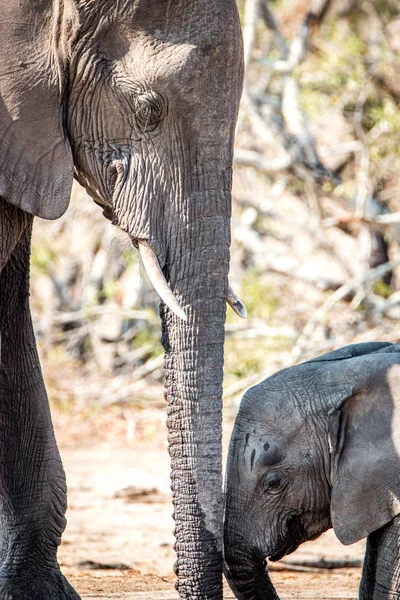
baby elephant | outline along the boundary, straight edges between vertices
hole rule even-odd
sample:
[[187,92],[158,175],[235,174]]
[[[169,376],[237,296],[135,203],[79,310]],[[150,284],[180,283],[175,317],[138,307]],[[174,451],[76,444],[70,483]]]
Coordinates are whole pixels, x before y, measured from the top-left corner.
[[400,344],[369,343],[348,346],[297,366],[281,371],[247,391],[242,401],[230,443],[227,468],[225,523],[225,574],[237,598],[243,600],[278,600],[266,568],[266,556],[275,561],[292,552],[303,542],[314,539],[332,526],[342,544],[350,544],[368,536],[360,590],[361,600],[394,600],[400,597]]

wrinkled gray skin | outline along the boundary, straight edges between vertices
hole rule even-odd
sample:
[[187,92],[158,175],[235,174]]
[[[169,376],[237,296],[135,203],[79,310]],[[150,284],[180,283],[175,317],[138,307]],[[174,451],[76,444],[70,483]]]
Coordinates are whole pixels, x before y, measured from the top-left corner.
[[293,551],[305,541],[314,539],[332,526],[339,539],[345,544],[353,543],[367,536],[367,547],[360,589],[361,600],[385,600],[400,598],[400,440],[400,344],[369,343],[348,346],[301,365],[284,370],[248,390],[242,400],[229,447],[226,483],[225,532],[225,571],[229,584],[239,600],[278,600],[266,567],[266,558],[277,560]]
[[31,322],[29,304],[29,264],[32,217],[57,218],[67,209],[73,173],[103,209],[105,216],[129,235],[132,241],[147,240],[156,253],[169,284],[187,314],[188,322],[182,321],[163,305],[161,309],[165,365],[169,436],[176,531],[178,587],[181,597],[199,600],[222,598],[222,533],[221,410],[224,327],[228,283],[233,139],[242,82],[242,45],[235,0],[0,0],[0,320],[1,340],[0,397],[0,600],[56,600],[79,598],[60,573],[56,553],[65,524],[66,494],[65,478],[56,445]]

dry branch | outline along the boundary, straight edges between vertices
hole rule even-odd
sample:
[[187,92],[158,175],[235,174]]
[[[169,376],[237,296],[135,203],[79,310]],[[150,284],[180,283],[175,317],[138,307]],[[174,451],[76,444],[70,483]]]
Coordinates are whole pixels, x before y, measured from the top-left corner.
[[[371,285],[376,281],[380,279],[387,273],[391,271],[400,264],[400,259],[388,262],[353,278],[342,286],[327,299],[323,305],[319,308],[311,319],[304,328],[297,341],[292,351],[292,359],[295,364],[302,355],[303,357],[303,352],[309,340],[319,323],[321,323],[329,312],[335,305],[338,302],[347,296],[352,291],[358,292],[365,285]],[[313,353],[317,354],[317,350]]]
[[[327,177],[337,183],[338,179],[322,165],[316,151],[314,141],[309,131],[305,115],[300,107],[298,86],[292,75],[293,70],[299,65],[306,55],[311,31],[311,23],[321,22],[329,2],[316,2],[314,7],[306,16],[290,44],[285,39],[267,0],[248,0],[246,4],[244,39],[245,39],[246,72],[248,72],[251,59],[251,54],[255,46],[257,27],[256,16],[261,14],[268,27],[273,33],[275,43],[280,53],[280,59],[274,61],[264,58],[257,60],[258,64],[263,66],[267,73],[275,73],[282,76],[282,89],[280,97],[279,114],[271,114],[267,117],[268,92],[265,84],[270,82],[269,76],[265,79],[263,86],[258,85],[258,91],[256,95],[250,93],[247,76],[243,101],[243,108],[248,117],[252,131],[261,144],[274,151],[274,159],[264,159],[261,153],[246,157],[241,150],[235,160],[244,164],[251,165],[269,175],[285,169],[292,169],[302,165],[306,167],[317,181]],[[302,178],[301,172],[295,173]]]
[[292,165],[292,159],[286,152],[282,157],[269,160],[259,152],[242,149],[236,149],[234,155],[234,163],[252,167],[266,174],[271,175],[287,170]]
[[269,563],[268,570],[283,571],[307,572],[312,573],[325,573],[328,571],[338,569],[349,569],[360,568],[362,565],[362,560],[357,559],[341,560],[329,560],[322,559],[318,560],[311,560],[307,561],[293,560],[289,561],[285,560],[274,563]]
[[260,4],[260,0],[247,0],[245,7],[244,23],[243,28],[243,35],[244,57],[245,71],[247,71],[251,58],[256,39],[257,26],[259,17]]

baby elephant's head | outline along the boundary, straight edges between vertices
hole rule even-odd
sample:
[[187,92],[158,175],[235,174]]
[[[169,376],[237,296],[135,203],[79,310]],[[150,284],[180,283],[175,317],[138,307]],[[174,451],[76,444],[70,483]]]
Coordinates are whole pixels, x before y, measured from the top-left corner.
[[230,442],[226,475],[225,540],[225,574],[238,599],[249,600],[270,600],[277,597],[266,568],[266,559],[276,560],[293,551],[303,542],[315,538],[332,526],[340,540],[346,544],[353,543],[386,524],[400,512],[400,461],[396,448],[400,448],[400,418],[395,418],[400,408],[400,346],[384,344],[362,344],[347,347],[298,366],[280,372],[247,391],[242,401]]

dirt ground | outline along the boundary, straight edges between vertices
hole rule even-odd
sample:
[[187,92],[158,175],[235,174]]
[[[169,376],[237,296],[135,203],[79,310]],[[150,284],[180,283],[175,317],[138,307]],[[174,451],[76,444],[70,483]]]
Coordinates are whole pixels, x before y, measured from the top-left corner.
[[[55,412],[54,417],[56,431],[67,476],[69,492],[68,524],[58,558],[65,574],[84,599],[171,600],[176,598],[172,568],[174,563],[172,506],[169,485],[169,457],[167,452],[164,413],[159,410],[135,411],[111,410],[104,414],[76,420],[73,416]],[[355,568],[301,572],[288,570],[278,571],[283,566],[271,566],[271,576],[281,597],[299,599],[356,598],[361,569]],[[304,545],[286,560],[307,559],[345,560],[362,558],[364,550],[362,542],[349,547],[341,546],[331,531],[318,540]],[[225,448],[229,438],[231,425],[225,424]],[[234,598],[227,587],[225,597]]]

